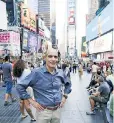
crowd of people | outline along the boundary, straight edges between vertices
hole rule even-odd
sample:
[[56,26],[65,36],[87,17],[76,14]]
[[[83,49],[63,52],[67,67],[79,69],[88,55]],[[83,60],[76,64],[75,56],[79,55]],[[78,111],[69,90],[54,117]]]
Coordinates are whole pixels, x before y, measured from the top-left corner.
[[105,67],[101,67],[96,64],[96,62],[94,62],[91,69],[92,73],[91,80],[89,86],[87,87],[87,91],[88,91],[90,96],[89,98],[91,106],[91,112],[87,112],[86,111],[87,115],[91,115],[96,114],[96,110],[98,106],[99,103],[99,105],[102,104],[107,104],[107,108],[108,108],[111,115],[112,116],[114,116],[114,108],[113,110],[114,104],[113,102],[114,98],[114,74],[112,70],[110,68],[110,70]]

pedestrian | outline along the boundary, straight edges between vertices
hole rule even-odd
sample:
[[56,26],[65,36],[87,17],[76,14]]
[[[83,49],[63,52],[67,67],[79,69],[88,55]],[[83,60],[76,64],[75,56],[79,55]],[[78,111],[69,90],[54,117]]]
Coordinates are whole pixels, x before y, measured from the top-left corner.
[[12,102],[15,102],[16,100],[17,99],[13,97],[12,94],[13,81],[12,78],[12,65],[9,61],[9,56],[6,56],[4,60],[5,60],[5,64],[4,62],[2,66],[3,75],[3,79],[6,86],[6,88],[5,101],[4,106],[6,106],[10,104],[8,101],[9,97],[10,97]]
[[69,77],[70,79],[70,70],[68,65],[66,64],[64,64],[62,68],[63,71],[65,75]]
[[77,66],[75,60],[73,63],[73,73],[76,73],[76,68]]
[[106,65],[104,63],[103,68],[103,74],[107,73],[106,72]]
[[[24,61],[21,59],[19,59],[14,65],[13,70],[13,74],[17,79],[17,84],[19,84],[23,83],[23,79],[31,73],[31,70],[30,69],[26,69],[26,67]],[[20,98],[20,110],[22,115],[22,119],[26,118],[27,116],[24,111],[25,108],[27,112],[30,116],[31,118],[31,121],[36,121],[33,115],[31,110],[29,101],[26,99]],[[30,90],[31,92],[31,88],[29,87],[27,88],[28,92]],[[33,97],[33,95],[30,96]]]
[[[35,69],[23,80],[22,84],[18,84],[17,86],[17,90],[21,98],[26,99],[28,99],[31,104],[36,108],[36,122],[39,123],[60,123],[61,109],[64,105],[68,96],[68,95],[71,91],[71,83],[70,79],[66,76],[65,75],[63,71],[59,69],[57,69],[58,56],[58,52],[57,49],[49,48],[47,52],[46,51],[46,56],[45,58],[46,64],[40,68],[37,68]],[[34,100],[27,94],[26,89],[30,85],[33,89],[35,100]],[[64,93],[62,93],[62,87],[64,83]]]
[[83,67],[81,63],[81,61],[78,66],[79,77],[81,80],[83,73]]
[[92,79],[96,74],[99,67],[98,66],[96,63],[95,61],[92,66],[92,74],[91,81]]

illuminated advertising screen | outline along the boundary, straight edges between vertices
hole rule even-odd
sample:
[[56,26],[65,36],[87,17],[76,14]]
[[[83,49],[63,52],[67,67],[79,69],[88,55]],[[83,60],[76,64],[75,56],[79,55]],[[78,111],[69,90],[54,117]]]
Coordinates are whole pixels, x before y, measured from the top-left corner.
[[29,32],[28,39],[28,45],[30,52],[37,52],[37,39],[38,41],[37,35],[31,32]]
[[75,3],[76,5],[75,0],[68,0],[68,24],[71,25],[75,25],[75,11],[76,9],[75,10],[76,6]]
[[22,4],[21,5],[21,25],[27,28],[32,30],[32,31],[36,32],[36,16],[29,8],[28,9],[26,5]]
[[20,34],[12,31],[7,31],[9,32],[0,32],[0,56],[8,55],[15,56],[20,56]]

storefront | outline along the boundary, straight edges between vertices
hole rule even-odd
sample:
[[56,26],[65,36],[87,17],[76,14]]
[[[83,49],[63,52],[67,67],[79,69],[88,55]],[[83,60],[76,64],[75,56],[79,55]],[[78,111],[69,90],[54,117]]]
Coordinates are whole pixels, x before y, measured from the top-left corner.
[[11,56],[20,56],[20,34],[12,31],[8,31],[4,32],[0,32],[0,56],[10,55]]

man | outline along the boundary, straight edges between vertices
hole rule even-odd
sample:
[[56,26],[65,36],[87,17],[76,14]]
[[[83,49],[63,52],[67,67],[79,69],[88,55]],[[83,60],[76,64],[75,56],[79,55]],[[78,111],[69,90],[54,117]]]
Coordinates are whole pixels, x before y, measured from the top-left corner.
[[96,102],[103,103],[107,103],[109,99],[110,89],[108,84],[104,81],[103,77],[100,76],[97,81],[100,85],[97,92],[92,94],[89,99],[90,100],[91,108],[91,112],[86,112],[87,115],[91,115],[95,114],[95,110],[94,110]]
[[95,61],[94,64],[92,66],[92,74],[91,81],[93,78],[96,74],[99,67],[95,64],[97,63]]
[[9,97],[10,97],[13,103],[14,101],[15,103],[16,99],[12,97],[12,89],[13,85],[12,76],[12,65],[13,64],[9,63],[9,56],[6,56],[5,59],[5,63],[3,63],[2,67],[3,75],[3,79],[6,86],[6,88],[5,101],[4,106],[6,106],[10,104],[8,101]]
[[[17,90],[21,98],[26,99],[28,99],[31,104],[37,109],[36,114],[36,119],[37,123],[60,123],[60,115],[61,113],[60,108],[64,106],[65,103],[69,93],[71,92],[71,82],[69,79],[69,77],[65,76],[62,70],[58,69],[56,69],[56,67],[58,60],[58,54],[56,49],[50,48],[52,49],[48,49],[45,59],[46,63],[43,67],[34,69],[31,73],[31,74],[26,77],[22,82],[22,84],[18,84],[17,86]],[[30,85],[33,89],[35,100],[34,100],[27,94],[26,89]],[[64,89],[64,94],[62,94],[62,89],[64,83],[65,88]]]
[[73,63],[73,73],[76,73],[76,68],[77,66],[75,60]]

